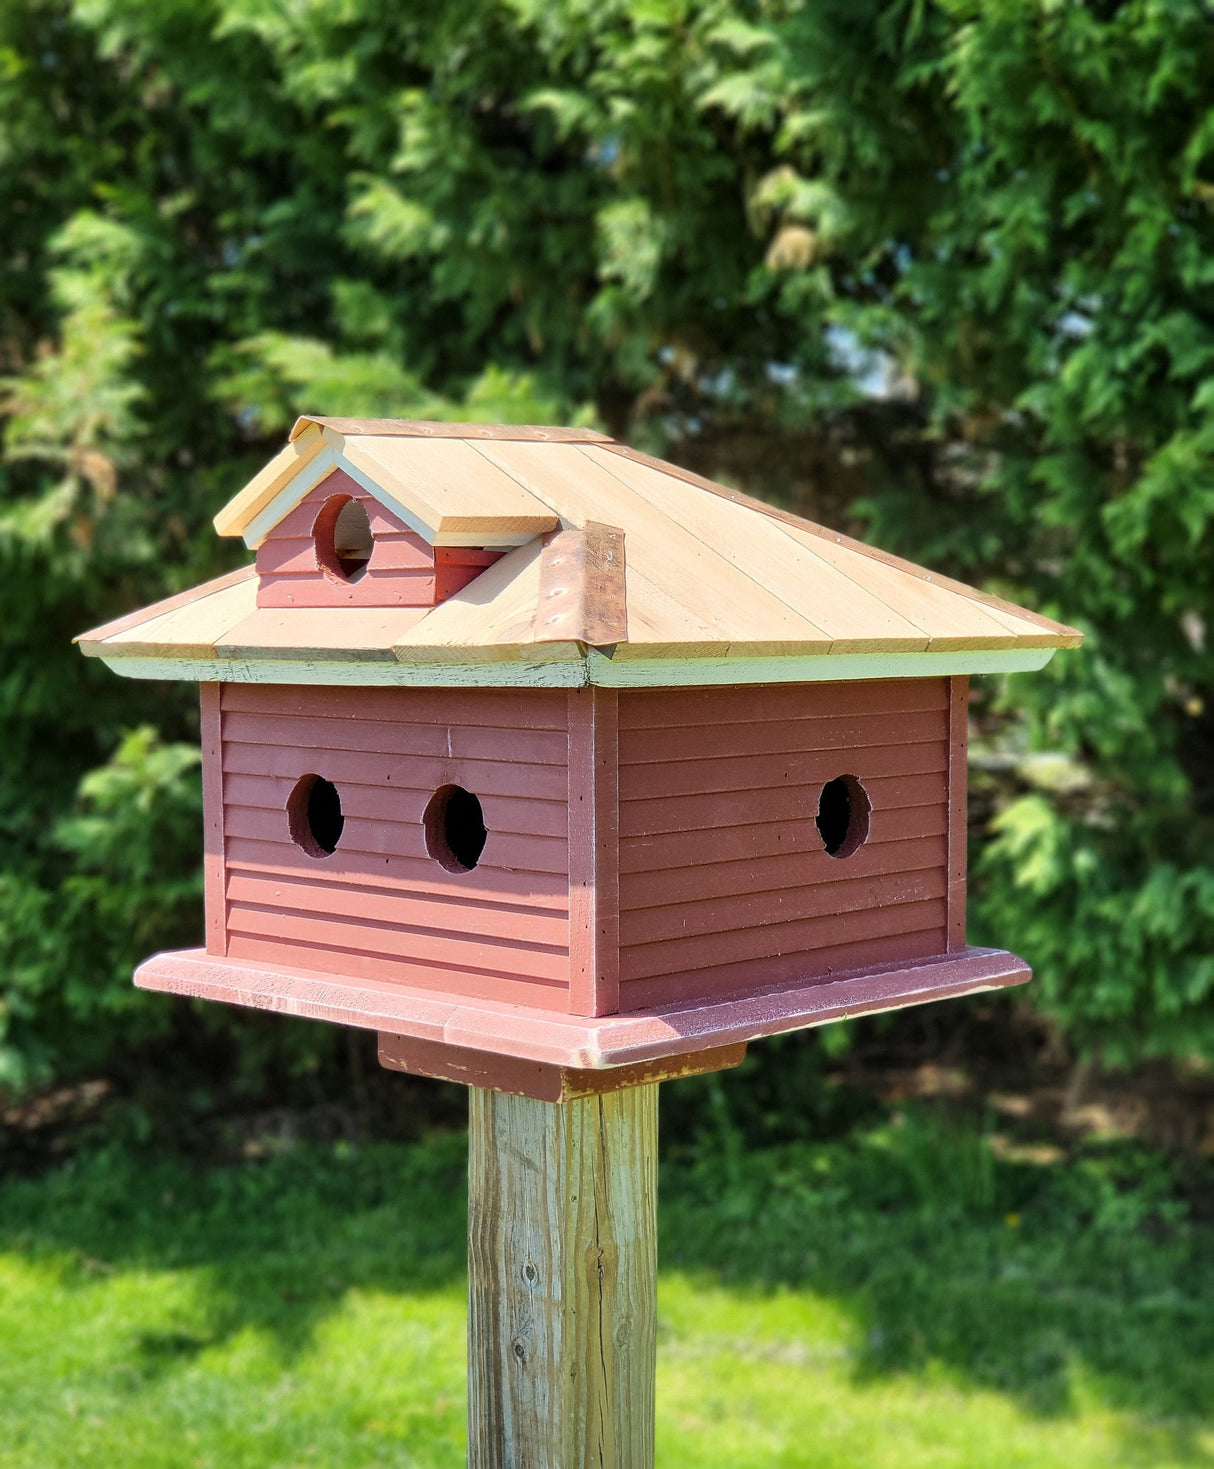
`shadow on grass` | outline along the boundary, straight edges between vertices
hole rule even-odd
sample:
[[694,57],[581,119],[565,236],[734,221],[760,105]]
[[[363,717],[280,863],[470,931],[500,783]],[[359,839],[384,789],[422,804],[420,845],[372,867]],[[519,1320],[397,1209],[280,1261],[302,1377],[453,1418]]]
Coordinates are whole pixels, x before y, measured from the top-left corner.
[[132,1341],[130,1369],[148,1381],[250,1328],[272,1336],[285,1362],[309,1348],[317,1327],[352,1289],[394,1293],[424,1292],[459,1281],[465,1268],[466,1144],[459,1134],[414,1145],[300,1145],[283,1156],[234,1166],[203,1166],[116,1149],[83,1156],[41,1178],[12,1180],[0,1185],[0,1249],[58,1265],[63,1286],[86,1288],[100,1275],[129,1268],[201,1273],[205,1328],[194,1332],[152,1332]]
[[1034,1416],[1066,1415],[1093,1401],[1148,1422],[1155,1454],[1165,1427],[1188,1463],[1214,1463],[1207,1436],[1214,1425],[1214,1229],[1197,1221],[1177,1189],[1168,1159],[1135,1144],[1092,1147],[1072,1162],[1039,1164],[1000,1158],[982,1132],[951,1123],[925,1109],[857,1127],[826,1143],[791,1142],[753,1153],[724,1110],[717,1114],[712,1141],[688,1158],[664,1192],[663,1264],[758,1292],[791,1285],[843,1303],[854,1325],[852,1368],[857,1381],[942,1367],[955,1382],[1005,1393]]
[[[1093,1400],[1149,1423],[1155,1450],[1165,1430],[1187,1463],[1214,1462],[1198,1442],[1214,1396],[1214,1231],[1191,1220],[1160,1157],[1135,1148],[1098,1149],[1072,1166],[1035,1166],[998,1159],[986,1138],[923,1115],[856,1123],[834,1140],[753,1147],[731,1127],[726,1106],[703,1139],[675,1154],[663,1169],[662,1264],[758,1294],[787,1285],[842,1302],[855,1328],[849,1357],[856,1380],[943,1368],[956,1383],[998,1390],[1035,1415],[1064,1415]],[[118,1151],[83,1157],[47,1176],[0,1184],[0,1249],[58,1264],[64,1285],[85,1287],[100,1272],[136,1267],[202,1272],[206,1324],[194,1333],[161,1330],[133,1339],[131,1369],[145,1379],[165,1374],[249,1327],[271,1334],[285,1361],[308,1348],[318,1327],[352,1288],[406,1295],[457,1285],[464,1275],[466,1143],[458,1134],[415,1144],[300,1146],[284,1156],[238,1166],[202,1167]]]

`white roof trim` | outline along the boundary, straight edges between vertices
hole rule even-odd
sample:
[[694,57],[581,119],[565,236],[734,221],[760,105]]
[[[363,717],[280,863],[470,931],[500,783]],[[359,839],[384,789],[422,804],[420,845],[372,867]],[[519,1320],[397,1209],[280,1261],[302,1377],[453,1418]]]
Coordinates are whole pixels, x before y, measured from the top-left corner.
[[822,682],[1037,671],[1048,663],[1056,650],[1033,648],[985,652],[698,658],[666,658],[614,660],[593,649],[578,658],[443,663],[234,657],[186,658],[99,655],[107,667],[124,676],[149,679],[349,686],[471,687],[579,687],[588,684],[620,689],[749,684]]
[[[257,550],[274,528],[319,484],[335,470],[341,469],[405,525],[433,546],[439,542],[438,532],[387,491],[370,475],[331,445],[323,449],[297,472],[288,483],[250,522],[243,534],[244,541],[251,550]],[[506,549],[525,544],[537,538],[537,532],[527,531],[512,535],[496,531],[491,534],[481,532],[443,533],[440,540],[444,546],[482,547],[490,541],[494,549]]]

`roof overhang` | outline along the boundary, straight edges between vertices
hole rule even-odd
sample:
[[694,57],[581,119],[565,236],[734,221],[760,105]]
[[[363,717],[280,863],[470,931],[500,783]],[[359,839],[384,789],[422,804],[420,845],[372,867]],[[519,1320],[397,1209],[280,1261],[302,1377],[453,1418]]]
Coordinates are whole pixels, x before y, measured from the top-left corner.
[[259,607],[253,566],[81,635],[81,650],[127,676],[211,681],[390,685],[644,688],[689,685],[806,682],[1030,671],[1043,667],[1058,648],[1078,646],[1082,634],[1039,613],[938,575],[582,429],[307,418],[299,421],[288,444],[215,518],[218,529],[254,545],[334,468],[341,467],[401,520],[435,545],[497,547],[505,553],[456,593],[433,607]]

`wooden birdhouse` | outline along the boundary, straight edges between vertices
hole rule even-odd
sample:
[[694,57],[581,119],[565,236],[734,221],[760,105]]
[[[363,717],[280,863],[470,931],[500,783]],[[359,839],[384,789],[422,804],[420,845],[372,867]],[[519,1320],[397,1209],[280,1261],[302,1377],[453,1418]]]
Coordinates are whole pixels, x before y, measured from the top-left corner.
[[376,1029],[385,1065],[554,1100],[735,1063],[751,1039],[847,1016],[1021,982],[1028,969],[1009,953],[965,946],[967,675],[1037,669],[1080,634],[583,430],[301,418],[287,446],[215,519],[220,534],[244,537],[255,564],[82,636],[82,650],[129,677],[194,679],[201,683],[206,835],[206,947],[149,958],[135,976],[141,986]]

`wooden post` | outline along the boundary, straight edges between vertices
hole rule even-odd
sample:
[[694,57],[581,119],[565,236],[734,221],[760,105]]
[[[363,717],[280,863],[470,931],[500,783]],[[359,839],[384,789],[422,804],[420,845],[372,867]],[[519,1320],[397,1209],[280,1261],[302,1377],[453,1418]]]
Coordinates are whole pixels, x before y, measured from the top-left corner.
[[469,1198],[469,1469],[652,1469],[654,1454],[657,1085],[645,1085],[557,1104],[470,1087]]

